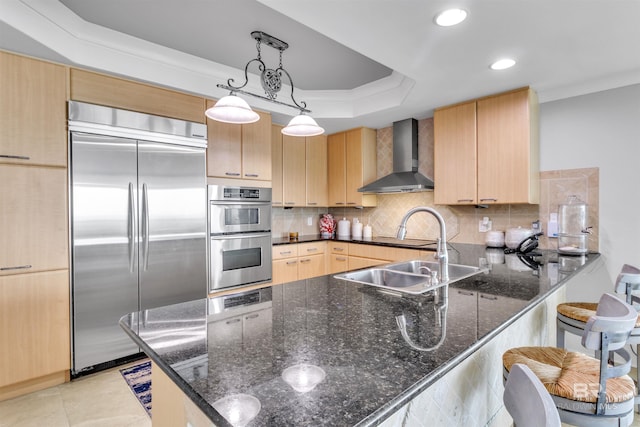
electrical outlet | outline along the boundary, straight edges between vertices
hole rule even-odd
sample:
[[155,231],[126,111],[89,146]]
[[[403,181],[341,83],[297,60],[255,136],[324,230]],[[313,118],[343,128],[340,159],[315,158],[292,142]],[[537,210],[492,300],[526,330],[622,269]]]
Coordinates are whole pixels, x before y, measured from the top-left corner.
[[313,220],[312,216],[308,216],[307,221],[307,226],[312,226],[313,224]]
[[491,230],[492,226],[492,221],[487,217],[483,217],[483,219],[479,221],[479,232],[486,232]]

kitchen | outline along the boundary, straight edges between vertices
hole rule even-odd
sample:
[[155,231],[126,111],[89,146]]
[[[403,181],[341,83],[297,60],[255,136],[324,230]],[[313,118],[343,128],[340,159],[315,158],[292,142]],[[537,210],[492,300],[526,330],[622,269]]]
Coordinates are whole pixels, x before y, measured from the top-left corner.
[[[612,76],[611,80],[620,79],[614,85],[619,87],[574,97],[568,96],[540,103],[541,171],[569,170],[598,167],[600,172],[599,193],[599,250],[605,259],[607,283],[589,283],[584,285],[593,296],[610,289],[610,281],[615,275],[620,265],[626,262],[633,264],[635,252],[633,244],[638,233],[637,220],[633,214],[637,201],[633,177],[633,159],[637,149],[631,137],[637,135],[638,126],[634,117],[637,111],[638,87],[634,80],[624,84],[623,76]],[[295,208],[290,211],[278,208],[274,220],[273,232],[300,231],[303,235],[307,217],[319,218],[318,208]],[[382,217],[384,213],[376,212],[381,207],[407,203],[399,209],[404,214],[405,208],[418,204],[429,203],[429,199],[414,199],[412,195],[379,196],[379,208],[357,211],[337,208],[336,216],[359,217],[365,221],[364,214],[372,218]],[[480,217],[487,216],[495,220],[496,215],[506,215],[502,212],[493,213],[489,207],[490,214],[480,213]],[[474,212],[468,213],[467,224],[478,223]],[[422,234],[418,232],[417,238],[434,238],[436,233]],[[394,228],[400,220],[396,217],[388,221],[390,228]],[[251,41],[248,35],[243,35],[241,40],[251,48]],[[472,93],[455,98],[460,101],[474,97]],[[539,219],[528,217],[517,225],[525,225],[532,220]],[[381,220],[374,230],[379,233],[385,221]],[[390,162],[379,162],[379,167],[388,169]],[[607,154],[612,153],[625,153],[619,159]],[[620,209],[620,200],[624,200],[625,209]],[[299,221],[290,228],[291,221]],[[300,215],[296,214],[297,209],[303,210]],[[387,125],[375,128],[387,129]],[[228,75],[218,80],[224,81]],[[422,160],[428,156],[419,156]],[[334,129],[338,131],[346,127]],[[324,125],[325,121],[318,119]]]

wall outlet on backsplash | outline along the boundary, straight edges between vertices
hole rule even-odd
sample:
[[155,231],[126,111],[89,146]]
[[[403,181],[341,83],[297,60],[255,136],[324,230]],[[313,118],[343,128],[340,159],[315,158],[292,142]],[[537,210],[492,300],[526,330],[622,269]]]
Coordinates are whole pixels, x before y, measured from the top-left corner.
[[479,221],[479,232],[486,232],[491,230],[492,226],[492,221],[487,217],[483,217],[483,219]]

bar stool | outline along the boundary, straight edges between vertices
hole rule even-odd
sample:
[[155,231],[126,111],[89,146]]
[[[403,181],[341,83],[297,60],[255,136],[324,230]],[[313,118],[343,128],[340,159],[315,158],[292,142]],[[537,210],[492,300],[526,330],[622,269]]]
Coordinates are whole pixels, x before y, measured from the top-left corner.
[[521,364],[512,365],[506,382],[503,396],[503,400],[506,408],[513,420],[516,427],[561,427],[561,421],[559,415],[552,397],[538,378],[527,365]]
[[[589,318],[595,314],[597,309],[597,303],[575,302],[561,303],[557,307],[557,330],[556,345],[560,348],[565,348],[565,332],[569,332],[576,335],[582,335],[586,324]],[[614,288],[615,292],[619,294],[624,294],[626,302],[631,305],[636,304],[640,304],[640,295],[634,293],[640,291],[640,269],[630,265],[625,264],[617,278]],[[640,383],[640,313],[638,319],[626,343],[635,347],[637,369],[635,381],[637,387]],[[640,412],[640,397],[636,392],[636,404],[638,404],[637,410]],[[640,312],[640,305],[635,305],[636,310]]]
[[[541,381],[550,394],[558,410],[562,422],[578,426],[629,426],[633,420],[635,391],[634,381],[627,375],[631,366],[631,357],[624,347],[628,337],[636,322],[638,314],[632,306],[610,294],[603,294],[598,304],[596,314],[589,319],[582,335],[582,344],[586,349],[596,351],[600,358],[594,358],[579,352],[569,352],[564,349],[555,347],[524,347],[508,349],[503,355],[503,374],[506,382],[513,365],[519,363],[527,365]],[[610,352],[617,354],[625,361],[617,365],[608,363]]]

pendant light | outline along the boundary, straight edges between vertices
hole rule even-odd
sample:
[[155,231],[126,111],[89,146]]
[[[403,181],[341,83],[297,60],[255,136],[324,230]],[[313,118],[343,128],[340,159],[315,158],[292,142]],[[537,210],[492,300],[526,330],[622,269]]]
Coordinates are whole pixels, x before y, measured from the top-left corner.
[[[319,126],[314,119],[304,114],[312,112],[306,108],[306,102],[297,102],[294,96],[294,85],[290,75],[284,68],[282,64],[283,51],[288,48],[288,43],[261,31],[254,31],[250,34],[256,41],[257,57],[249,61],[245,66],[245,82],[238,86],[233,85],[234,80],[229,78],[226,85],[218,83],[217,87],[229,90],[231,94],[223,98],[205,112],[206,116],[214,120],[229,123],[253,123],[259,119],[259,115],[253,111],[247,103],[235,94],[238,93],[253,96],[271,102],[297,109],[301,113],[292,119],[286,127],[282,129],[282,134],[294,136],[314,136],[324,133],[324,129]],[[248,84],[248,68],[255,61],[261,76],[261,85],[265,92],[265,95],[256,94],[242,89]],[[279,66],[275,69],[269,69],[261,59],[261,47],[263,43],[279,51]],[[280,101],[276,98],[282,87],[282,78],[283,74],[287,79],[291,88],[291,98],[292,104]]]

